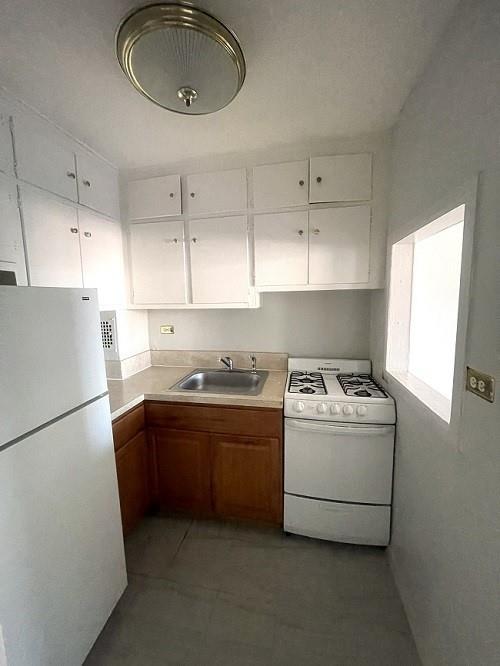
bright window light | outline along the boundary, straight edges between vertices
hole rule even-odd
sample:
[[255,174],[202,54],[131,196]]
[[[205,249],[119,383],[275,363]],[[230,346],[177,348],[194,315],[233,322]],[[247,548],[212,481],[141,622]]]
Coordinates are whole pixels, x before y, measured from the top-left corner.
[[422,401],[448,423],[450,422],[454,375],[460,288],[465,205],[460,205],[392,246],[392,256],[386,364],[387,370]]

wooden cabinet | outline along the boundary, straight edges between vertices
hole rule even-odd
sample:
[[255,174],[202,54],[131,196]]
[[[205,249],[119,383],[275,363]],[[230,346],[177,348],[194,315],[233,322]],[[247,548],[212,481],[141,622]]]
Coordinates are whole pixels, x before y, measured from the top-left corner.
[[118,174],[116,170],[102,160],[86,153],[79,152],[76,157],[76,165],[77,169],[79,202],[84,205],[115,219],[119,219],[119,204],[118,181]]
[[309,203],[328,202],[361,201],[369,201],[372,196],[372,154],[354,154],[352,155],[343,155],[327,156],[311,158],[310,163],[310,178]]
[[189,214],[194,215],[209,213],[234,212],[247,209],[247,182],[245,169],[235,169],[226,171],[190,175],[186,177],[188,210]]
[[27,284],[26,268],[20,216],[17,201],[17,188],[14,182],[0,174],[0,261],[2,264],[2,270],[13,271],[16,275],[17,284],[23,285]]
[[181,191],[180,176],[176,175],[172,175],[131,181],[128,184],[128,216],[130,220],[154,219],[177,215],[181,215]]
[[249,301],[249,275],[247,237],[247,218],[242,215],[222,218],[195,220],[190,221],[190,245],[193,303],[242,303]]
[[309,179],[309,165],[308,160],[294,162],[260,166],[253,168],[253,190],[254,208],[258,210],[308,204]]
[[255,285],[260,286],[287,285],[306,285],[308,278],[308,211],[295,212],[257,215],[254,218],[255,260]]
[[282,501],[281,448],[280,440],[276,438],[245,437],[234,435],[223,435],[217,434],[211,436],[212,462],[212,490],[214,511],[219,516],[231,518],[241,518],[281,523]]
[[151,435],[154,451],[156,474],[156,498],[160,506],[199,515],[207,515],[212,514],[210,478],[210,458],[209,435],[203,432],[181,431],[166,429],[153,429]]
[[98,298],[100,307],[125,305],[122,234],[120,223],[99,217],[81,210],[78,212],[83,276],[83,287],[98,288]]
[[83,287],[77,210],[71,205],[49,197],[45,194],[23,188],[22,193],[22,205],[28,266],[31,286],[72,287]]
[[14,160],[12,140],[10,121],[10,117],[7,111],[0,108],[0,171],[10,175],[14,174]]
[[309,211],[309,285],[365,283],[369,281],[370,234],[371,212],[370,206],[354,206],[350,207],[324,209]]
[[135,304],[153,304],[157,303],[172,304],[181,304],[186,302],[184,254],[184,223],[179,221],[136,224],[130,225],[130,246],[133,294],[133,300]]

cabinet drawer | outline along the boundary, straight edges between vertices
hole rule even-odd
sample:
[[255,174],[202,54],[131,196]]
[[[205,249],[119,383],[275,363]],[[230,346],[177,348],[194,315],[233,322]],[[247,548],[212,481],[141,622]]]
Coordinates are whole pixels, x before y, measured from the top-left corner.
[[138,434],[145,426],[145,414],[144,405],[141,404],[120,417],[112,424],[114,444],[115,451],[117,451]]
[[282,410],[265,408],[231,407],[212,405],[194,405],[182,403],[152,402],[146,402],[145,408],[146,420],[149,427],[165,427],[178,430],[185,430],[205,432],[235,434],[255,436],[282,437]]

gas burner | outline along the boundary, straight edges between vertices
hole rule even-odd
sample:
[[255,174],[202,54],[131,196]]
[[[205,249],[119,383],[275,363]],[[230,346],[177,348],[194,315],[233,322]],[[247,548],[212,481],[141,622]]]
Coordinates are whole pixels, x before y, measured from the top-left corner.
[[292,371],[290,377],[288,392],[291,393],[314,394],[319,395],[326,395],[327,393],[322,374],[318,372],[313,372],[309,373],[300,371]]
[[379,386],[369,374],[338,374],[337,378],[345,394],[349,396],[353,396],[371,398],[386,398],[388,397],[384,390]]

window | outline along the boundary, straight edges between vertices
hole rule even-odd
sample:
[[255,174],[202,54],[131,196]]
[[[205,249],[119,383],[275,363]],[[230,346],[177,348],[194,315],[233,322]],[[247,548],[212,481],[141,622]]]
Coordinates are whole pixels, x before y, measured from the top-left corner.
[[386,365],[387,371],[444,420],[450,422],[453,392],[460,295],[465,208],[463,204],[444,214],[392,246],[391,277],[390,287]]

